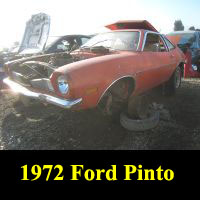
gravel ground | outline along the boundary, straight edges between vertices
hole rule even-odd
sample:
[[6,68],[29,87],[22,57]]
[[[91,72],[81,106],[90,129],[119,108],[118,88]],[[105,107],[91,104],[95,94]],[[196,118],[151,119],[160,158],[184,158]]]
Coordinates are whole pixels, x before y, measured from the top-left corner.
[[31,150],[55,149],[60,150],[69,149],[74,150],[95,149],[100,150],[104,149],[137,150],[150,150],[159,149],[164,150],[171,149],[200,149],[200,91],[200,80],[189,79],[182,82],[182,86],[178,91],[176,97],[170,98],[153,96],[153,101],[163,105],[169,111],[171,116],[170,120],[161,120],[156,128],[148,131],[136,133],[125,130],[120,124],[112,123],[104,117],[93,110],[75,112],[63,110],[53,106],[48,106],[34,105],[28,108],[24,107],[15,96],[8,94],[0,95],[0,150],[9,150],[13,149],[22,150],[26,149]]

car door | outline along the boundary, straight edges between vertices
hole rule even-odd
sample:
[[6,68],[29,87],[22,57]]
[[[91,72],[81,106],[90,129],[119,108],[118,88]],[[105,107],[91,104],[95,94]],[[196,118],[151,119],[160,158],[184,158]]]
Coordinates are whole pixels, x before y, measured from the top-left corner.
[[143,63],[140,68],[141,68],[137,75],[138,85],[140,89],[144,91],[157,86],[163,83],[169,79],[172,69],[172,65],[175,61],[173,56],[169,53],[168,49],[160,34],[152,32],[147,32],[144,38],[141,57]]

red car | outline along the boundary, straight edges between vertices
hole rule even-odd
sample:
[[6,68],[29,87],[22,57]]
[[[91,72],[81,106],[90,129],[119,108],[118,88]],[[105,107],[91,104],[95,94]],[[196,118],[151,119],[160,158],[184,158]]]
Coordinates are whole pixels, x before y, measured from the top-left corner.
[[165,36],[160,34],[148,21],[121,21],[107,26],[111,31],[96,35],[86,43],[79,49],[70,53],[52,54],[23,59],[11,62],[6,64],[6,69],[9,77],[3,81],[14,91],[25,97],[52,104],[69,109],[87,109],[100,106],[109,116],[121,110],[128,100],[131,97],[143,94],[158,86],[163,85],[166,94],[172,95],[180,85],[181,81],[181,71],[184,66],[184,55],[181,50],[171,43]]

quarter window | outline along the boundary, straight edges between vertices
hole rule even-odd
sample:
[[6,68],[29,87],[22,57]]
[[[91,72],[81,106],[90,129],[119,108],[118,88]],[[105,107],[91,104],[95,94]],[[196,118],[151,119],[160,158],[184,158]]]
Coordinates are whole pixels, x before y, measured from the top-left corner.
[[165,36],[164,39],[170,51],[174,49],[175,49],[175,47]]

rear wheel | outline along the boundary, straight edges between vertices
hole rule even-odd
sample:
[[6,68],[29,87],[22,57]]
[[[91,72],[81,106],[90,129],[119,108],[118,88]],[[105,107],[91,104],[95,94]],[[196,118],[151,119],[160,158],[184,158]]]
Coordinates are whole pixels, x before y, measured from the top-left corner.
[[176,91],[181,85],[181,81],[182,75],[181,68],[178,66],[173,74],[167,83],[165,83],[164,88],[164,94],[167,96],[171,96],[175,95]]

